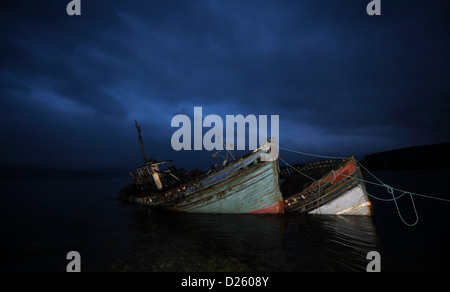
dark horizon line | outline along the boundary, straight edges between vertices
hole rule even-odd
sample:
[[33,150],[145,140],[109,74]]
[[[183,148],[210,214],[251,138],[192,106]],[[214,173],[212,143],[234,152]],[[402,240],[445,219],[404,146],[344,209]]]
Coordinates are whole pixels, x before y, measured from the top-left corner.
[[[39,177],[126,177],[131,169],[124,167],[115,167],[111,168],[103,167],[99,167],[96,169],[65,169],[57,167],[44,167],[29,165],[0,165],[0,178],[33,177],[41,178]],[[403,153],[406,151],[411,151],[429,148],[430,147],[443,147],[447,146],[450,150],[450,142],[444,142],[442,143],[428,145],[412,146],[390,150],[383,151],[364,155],[365,159],[361,161],[370,162],[370,158],[380,156],[387,155],[398,152],[399,153]]]

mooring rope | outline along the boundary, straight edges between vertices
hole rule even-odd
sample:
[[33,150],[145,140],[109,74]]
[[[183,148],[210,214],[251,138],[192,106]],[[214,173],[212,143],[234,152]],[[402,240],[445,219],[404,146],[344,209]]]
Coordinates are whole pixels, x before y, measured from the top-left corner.
[[309,176],[305,174],[299,170],[289,164],[284,160],[280,157],[278,158],[283,161],[286,165],[287,166],[291,168],[295,171],[311,180],[315,182],[318,181]]
[[[388,193],[392,195],[392,199],[383,199],[370,194],[369,192],[365,191],[365,192],[369,197],[382,201],[394,201],[399,217],[404,224],[411,227],[416,226],[419,220],[419,215],[418,215],[414,200],[411,193],[409,192],[403,192],[403,194],[397,197],[395,197],[394,191],[395,189],[388,185],[383,183],[384,184],[379,184],[367,181],[357,178],[359,180],[367,183],[368,182],[379,186],[386,187],[388,192]],[[400,210],[398,205],[397,200],[407,194],[411,195],[410,196],[411,202],[415,213],[416,219],[414,223],[408,223],[403,217]],[[336,172],[344,176],[350,177],[355,184],[359,184],[355,181],[355,177],[349,176],[339,172]],[[334,169],[333,172],[335,172]]]
[[[305,174],[299,170],[289,164],[283,159],[280,156],[279,159],[283,161],[286,165],[288,170],[290,166],[290,168],[291,168],[295,171],[306,177],[314,182],[318,182],[315,179]],[[314,196],[319,197],[320,195],[322,185],[320,184],[319,183],[317,192],[315,192]],[[319,210],[318,208],[319,213],[321,212],[319,207]],[[289,170],[288,171],[289,173]],[[289,174],[290,176],[290,173]]]
[[[386,199],[380,198],[370,194],[366,191],[369,196],[374,199],[387,202],[394,201],[398,214],[403,223],[408,226],[414,226],[418,224],[419,218],[413,196],[416,196],[431,199],[438,200],[450,203],[450,199],[426,195],[412,192],[393,187],[383,182],[358,161],[359,160],[354,159],[355,162],[375,179],[377,182],[365,180],[361,178],[357,178],[332,170],[334,177],[336,177],[336,173],[344,176],[349,177],[353,180],[355,184],[359,184],[355,180],[374,185],[386,188],[387,192],[392,196],[392,199]],[[400,211],[397,200],[406,195],[409,195],[411,200],[412,205],[416,216],[416,221],[412,224],[405,221]],[[327,159],[338,159],[347,160],[348,158],[329,156],[315,154],[303,152],[283,147],[278,146],[279,149],[307,156],[322,158]],[[314,181],[317,181],[303,173],[288,163],[280,157],[280,160],[286,164],[287,168],[291,168],[302,175]],[[395,194],[396,191],[402,193],[402,194],[396,197]]]

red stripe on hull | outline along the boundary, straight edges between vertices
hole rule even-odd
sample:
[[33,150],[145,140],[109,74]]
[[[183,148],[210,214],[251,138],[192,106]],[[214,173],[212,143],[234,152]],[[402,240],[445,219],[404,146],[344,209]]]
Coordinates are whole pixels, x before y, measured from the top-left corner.
[[327,182],[334,184],[335,184],[343,180],[349,176],[351,176],[356,170],[355,164],[354,164],[353,160],[348,160],[345,165],[338,169],[334,174],[332,173],[328,175],[324,178],[317,181],[307,188],[303,190],[298,194],[297,195],[303,194],[310,190],[317,188],[317,186]]
[[352,175],[356,170],[353,160],[349,160],[344,166],[337,170],[336,174],[331,174],[324,179],[324,181],[329,181],[327,182],[335,183],[339,182]]
[[250,212],[247,214],[284,214],[284,206],[282,201],[280,201],[274,206],[270,207],[255,211]]

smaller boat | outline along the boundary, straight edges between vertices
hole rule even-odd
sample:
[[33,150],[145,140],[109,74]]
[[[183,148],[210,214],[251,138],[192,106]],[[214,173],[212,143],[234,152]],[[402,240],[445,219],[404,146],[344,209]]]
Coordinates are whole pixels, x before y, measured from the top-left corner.
[[336,215],[362,215],[373,216],[373,208],[367,193],[360,168],[356,163],[353,157],[349,159],[339,159],[316,162],[297,166],[293,170],[288,167],[282,169],[280,174],[281,182],[281,189],[284,199],[283,203],[285,212],[297,212],[311,214]]

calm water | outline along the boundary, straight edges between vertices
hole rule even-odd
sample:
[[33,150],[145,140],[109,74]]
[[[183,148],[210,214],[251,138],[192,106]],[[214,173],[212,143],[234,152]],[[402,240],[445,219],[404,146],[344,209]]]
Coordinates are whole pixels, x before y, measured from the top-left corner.
[[[216,215],[186,214],[142,209],[130,204],[123,204],[116,199],[119,189],[130,182],[128,178],[70,178],[66,179],[30,179],[0,180],[1,206],[1,271],[65,271],[67,263],[66,254],[73,250],[80,252],[82,271],[259,271],[263,272],[282,271],[365,271],[367,263],[366,256],[369,251],[381,252],[381,271],[448,271],[450,236],[449,228],[450,204],[419,198],[415,200],[420,219],[417,227],[406,227],[399,218],[393,203],[373,201],[376,218],[356,217],[312,216],[296,214],[280,216]],[[395,186],[417,192],[438,196],[450,195],[450,170],[388,171],[375,173],[384,181]],[[411,222],[415,221],[410,202],[405,196],[399,203],[405,219]],[[390,197],[383,189],[369,188],[373,194],[385,198]]]

